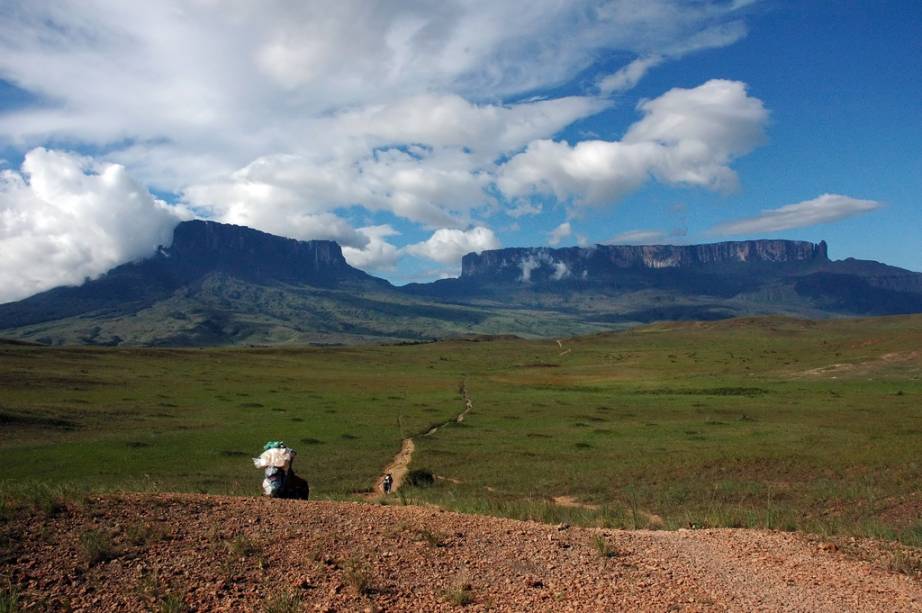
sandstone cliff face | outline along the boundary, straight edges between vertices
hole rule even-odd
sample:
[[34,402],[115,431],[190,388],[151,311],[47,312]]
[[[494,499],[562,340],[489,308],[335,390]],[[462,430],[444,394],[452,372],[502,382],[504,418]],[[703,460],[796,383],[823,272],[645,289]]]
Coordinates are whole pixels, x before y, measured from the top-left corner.
[[212,270],[241,273],[251,276],[275,278],[306,278],[318,276],[350,275],[357,272],[347,264],[337,242],[324,240],[301,241],[279,237],[241,226],[196,220],[181,223],[175,228],[172,246],[160,250],[162,257]]
[[255,271],[285,270],[287,275],[306,271],[317,272],[333,269],[344,269],[349,267],[338,244],[334,241],[301,241],[272,235],[245,227],[208,221],[195,220],[180,223],[173,232],[173,244],[161,252],[167,257],[232,267],[246,266]]
[[588,279],[628,270],[687,269],[707,269],[730,265],[749,264],[768,265],[798,263],[824,263],[828,261],[827,248],[825,241],[816,244],[803,241],[771,240],[755,240],[684,246],[664,245],[630,246],[614,245],[598,245],[587,248],[519,248],[485,251],[480,254],[467,254],[462,261],[462,278],[473,280],[479,279],[508,280],[515,278],[525,282],[540,278],[553,280],[574,279]]

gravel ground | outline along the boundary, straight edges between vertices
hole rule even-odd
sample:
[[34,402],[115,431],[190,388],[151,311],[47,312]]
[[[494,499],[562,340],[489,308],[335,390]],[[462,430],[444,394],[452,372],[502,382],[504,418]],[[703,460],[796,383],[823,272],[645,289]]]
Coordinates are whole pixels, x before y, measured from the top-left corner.
[[[798,534],[747,530],[627,531],[575,528],[445,512],[435,508],[349,503],[309,502],[195,495],[124,495],[91,498],[49,517],[19,515],[0,524],[0,573],[19,586],[20,604],[39,610],[110,611],[167,610],[224,611],[430,611],[464,609],[478,611],[922,611],[922,583],[918,577],[898,573],[873,560],[876,543],[854,541],[849,553],[833,544]],[[866,555],[852,555],[860,547]]]

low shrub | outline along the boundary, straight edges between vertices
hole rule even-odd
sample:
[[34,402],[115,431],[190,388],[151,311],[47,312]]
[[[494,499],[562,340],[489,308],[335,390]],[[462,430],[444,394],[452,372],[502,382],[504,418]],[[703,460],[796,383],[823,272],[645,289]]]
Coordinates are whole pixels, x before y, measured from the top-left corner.
[[423,469],[414,469],[409,471],[406,477],[406,482],[413,487],[424,488],[434,486],[435,479],[433,474],[431,471]]

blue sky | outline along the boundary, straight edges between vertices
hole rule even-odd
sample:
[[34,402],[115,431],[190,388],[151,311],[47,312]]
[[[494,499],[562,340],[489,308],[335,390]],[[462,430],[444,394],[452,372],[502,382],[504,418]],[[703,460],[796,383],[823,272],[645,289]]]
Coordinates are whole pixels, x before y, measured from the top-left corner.
[[0,302],[101,274],[113,266],[151,254],[181,218],[200,217],[247,225],[299,239],[338,239],[351,263],[398,283],[455,275],[463,252],[503,246],[563,246],[598,243],[696,243],[756,238],[827,239],[832,258],[859,257],[922,271],[922,145],[922,5],[918,2],[829,2],[632,0],[512,3],[443,1],[309,3],[240,3],[222,7],[200,0],[166,1],[147,8],[100,0],[78,3],[2,0],[7,17],[0,24],[0,210]]

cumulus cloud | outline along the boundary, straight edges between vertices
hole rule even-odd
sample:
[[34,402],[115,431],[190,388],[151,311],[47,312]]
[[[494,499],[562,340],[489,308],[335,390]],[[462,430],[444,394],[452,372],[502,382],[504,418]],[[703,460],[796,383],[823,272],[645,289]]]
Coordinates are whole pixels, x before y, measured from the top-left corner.
[[[697,50],[724,45],[745,34],[739,2],[666,0],[537,0],[527,3],[412,0],[398,3],[374,0],[247,3],[175,0],[148,3],[9,0],[0,27],[0,79],[25,92],[29,103],[0,113],[0,143],[17,151],[52,142],[67,142],[99,152],[100,168],[113,161],[156,190],[170,192],[201,215],[302,239],[331,238],[352,250],[350,258],[392,266],[393,254],[381,230],[355,229],[340,210],[357,206],[391,214],[429,229],[463,231],[503,208],[511,218],[540,213],[541,205],[524,197],[529,192],[553,193],[582,203],[605,203],[641,185],[649,174],[671,183],[713,186],[732,182],[732,171],[722,170],[738,150],[721,155],[710,141],[589,143],[572,146],[550,140],[564,128],[611,106],[596,90],[581,95],[509,102],[529,93],[549,91],[592,68],[611,53],[638,58],[607,86],[609,93],[631,86],[657,63]],[[666,111],[643,108],[648,117]]]
[[761,101],[748,95],[745,84],[736,81],[712,80],[692,89],[674,88],[656,99],[642,101],[637,107],[645,116],[630,127],[621,141],[583,141],[571,146],[565,142],[538,140],[529,144],[525,151],[513,157],[501,168],[497,184],[506,195],[513,198],[542,194],[550,195],[578,206],[611,204],[642,186],[651,176],[666,184],[694,186],[717,190],[732,189],[736,184],[736,175],[729,165],[735,158],[749,152],[763,140],[763,130],[768,114]]
[[352,162],[366,155],[371,141],[383,139],[391,144],[429,143],[435,146],[461,146],[484,152],[509,151],[533,139],[547,137],[574,120],[599,111],[607,103],[586,97],[552,99],[524,105],[473,104],[470,100],[494,100],[560,84],[589,67],[604,53],[615,50],[647,57],[688,45],[738,19],[738,7],[716,0],[688,4],[679,0],[577,0],[565,3],[543,0],[520,4],[457,1],[392,3],[381,0],[343,0],[334,7],[322,2],[217,3],[168,0],[136,6],[113,0],[53,2],[46,0],[13,0],[0,25],[0,77],[37,97],[41,102],[0,115],[0,137],[12,143],[43,143],[51,139],[114,145],[107,156],[128,165],[133,174],[160,188],[179,191],[207,177],[223,177],[265,155],[294,154],[309,159],[320,152]]
[[154,197],[127,174],[124,167],[113,164],[95,164],[90,159],[72,154],[38,148],[27,153],[20,171],[0,170],[0,279],[0,303],[16,300],[61,285],[74,285],[99,275],[117,265],[152,255],[159,245],[169,245],[172,240],[172,230],[180,220],[175,211]]
[[343,246],[342,251],[344,257],[351,266],[367,271],[393,271],[400,256],[399,249],[385,239],[388,237],[400,235],[391,225],[381,225],[358,228],[357,231],[367,237],[368,241],[366,245],[360,248],[347,246]]
[[572,230],[570,222],[564,222],[555,228],[549,233],[548,242],[551,246],[556,246],[565,238],[572,234]]
[[553,99],[528,101],[510,105],[494,104],[475,104],[455,94],[424,94],[405,98],[386,104],[373,104],[357,109],[350,109],[336,114],[327,125],[319,126],[329,130],[339,138],[360,139],[373,144],[402,143],[424,143],[429,146],[467,148],[478,155],[478,161],[487,162],[504,152],[519,148],[532,140],[555,133],[578,119],[597,113],[611,105],[606,100],[585,96],[573,96]]
[[750,234],[764,232],[771,232],[804,227],[831,222],[867,213],[882,207],[882,203],[872,200],[863,200],[836,194],[824,194],[816,198],[798,203],[786,205],[776,209],[763,210],[761,214],[754,217],[732,221],[716,225],[709,231],[714,234],[725,235]]
[[425,241],[406,246],[405,251],[409,254],[429,259],[444,264],[460,266],[461,257],[467,253],[500,248],[502,244],[491,229],[481,226],[465,230],[443,228],[434,232],[430,238]]
[[275,155],[262,157],[227,177],[213,182],[189,186],[183,193],[188,202],[218,219],[226,219],[228,215],[266,218],[334,211],[338,208],[359,205],[373,211],[383,210],[429,227],[465,227],[472,211],[490,201],[483,190],[490,181],[489,175],[476,169],[466,153],[460,150],[438,150],[417,146],[404,147],[371,150],[360,159],[294,155]]

